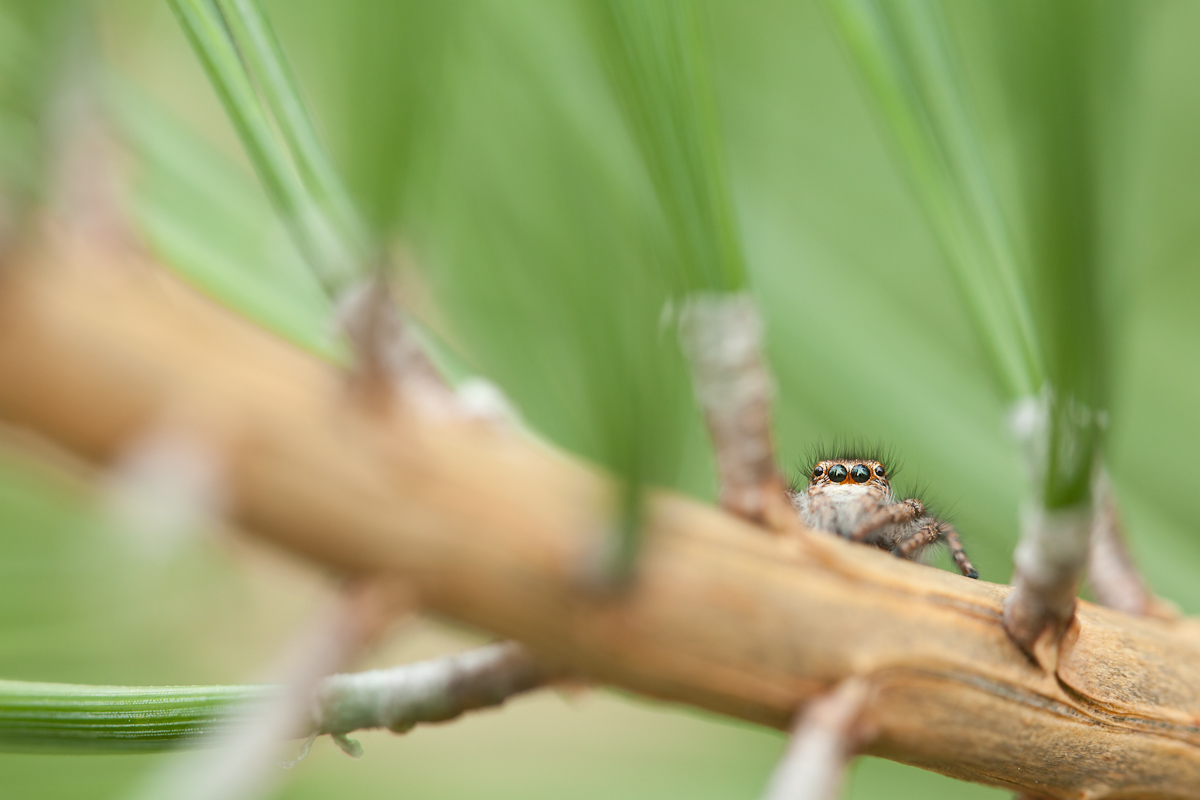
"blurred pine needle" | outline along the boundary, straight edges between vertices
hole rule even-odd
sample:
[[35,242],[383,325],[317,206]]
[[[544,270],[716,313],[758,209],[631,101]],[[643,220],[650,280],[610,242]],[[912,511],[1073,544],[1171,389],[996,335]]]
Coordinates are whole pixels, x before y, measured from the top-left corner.
[[668,221],[677,251],[680,291],[712,290],[736,291],[747,287],[747,272],[731,197],[709,63],[705,9],[697,3],[666,0],[592,0],[588,3],[598,49]]
[[[992,6],[997,73],[1017,135],[1016,174],[1021,190],[1018,208],[1003,209],[965,77],[940,0],[830,0],[830,7],[893,134],[930,223],[940,240],[980,339],[1010,400],[1021,400],[1029,409],[1027,431],[1031,477],[1043,508],[1068,507],[1087,499],[1102,400],[1104,330],[1099,312],[1099,247],[1095,182],[1100,168],[1092,133],[1100,121],[1094,106],[1098,57],[1096,34],[1115,31],[1128,12],[1120,2],[1015,2]],[[1013,225],[1026,235],[1014,238],[1029,245],[1020,251],[1014,244]],[[1103,51],[1127,54],[1128,45]]]
[[[311,267],[332,296],[341,292],[355,277],[364,274],[364,266],[345,219],[330,217],[330,208],[340,215],[350,213],[332,172],[317,146],[313,125],[308,120],[265,17],[254,1],[218,4],[212,0],[169,0],[225,109],[262,184]],[[261,85],[279,114],[273,120],[256,87]],[[288,130],[281,141],[276,128]],[[252,74],[252,66],[264,71],[262,75]],[[222,11],[234,20],[231,24]]]

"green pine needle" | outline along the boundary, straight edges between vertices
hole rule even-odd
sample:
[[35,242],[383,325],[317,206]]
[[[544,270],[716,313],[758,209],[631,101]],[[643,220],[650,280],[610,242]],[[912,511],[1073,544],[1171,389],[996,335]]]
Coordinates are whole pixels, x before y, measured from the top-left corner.
[[316,203],[333,221],[344,244],[361,260],[364,248],[363,235],[354,204],[343,184],[339,174],[318,134],[310,113],[303,100],[298,85],[260,0],[215,0],[249,73],[253,75],[295,163],[304,186]]
[[1036,396],[1046,375],[1027,291],[1021,282],[1015,251],[1001,210],[964,85],[963,70],[956,58],[939,5],[919,0],[898,4],[872,0],[829,0],[836,20],[897,143],[914,187],[970,311],[970,316],[1000,382],[1011,399]]
[[264,686],[211,686],[143,687],[94,686],[0,680],[0,752],[71,753],[75,754],[153,752],[205,744],[216,734],[230,729],[240,719],[237,710],[246,704],[270,698],[278,690]]
[[[1099,312],[1098,158],[1094,131],[1098,121],[1092,98],[1097,94],[1097,32],[1111,35],[1103,54],[1128,53],[1128,10],[1116,3],[1019,1],[993,6],[997,72],[1017,131],[1016,171],[1021,190],[1019,209],[1004,216],[972,106],[967,99],[964,67],[958,59],[939,0],[829,0],[836,19],[896,139],[927,216],[946,253],[979,336],[1010,399],[1037,398],[1039,418],[1030,433],[1031,475],[1045,508],[1063,507],[1086,501],[1098,437],[1105,336]],[[1018,258],[1008,225],[1022,225],[1029,252]]]
[[[337,294],[356,273],[353,248],[345,241],[300,177],[285,147],[277,138],[269,117],[256,91],[253,79],[239,52],[224,18],[213,0],[168,0],[206,71],[268,195],[288,226],[311,267],[331,294]],[[265,35],[255,38],[248,35],[255,61],[271,62],[274,54],[263,41]],[[316,139],[294,129],[286,138],[308,145]],[[288,76],[287,68],[276,63],[269,72],[276,76]],[[289,94],[273,80],[266,80],[280,98]],[[321,167],[302,156],[299,161],[320,175]],[[238,28],[247,31],[255,30],[253,21],[242,19]],[[290,115],[275,120],[280,127],[293,121]],[[289,114],[297,110],[289,105]]]
[[671,229],[680,262],[681,291],[712,290],[737,291],[747,287],[747,273],[731,197],[708,60],[705,21],[696,3],[667,0],[593,0],[593,20],[599,49]]

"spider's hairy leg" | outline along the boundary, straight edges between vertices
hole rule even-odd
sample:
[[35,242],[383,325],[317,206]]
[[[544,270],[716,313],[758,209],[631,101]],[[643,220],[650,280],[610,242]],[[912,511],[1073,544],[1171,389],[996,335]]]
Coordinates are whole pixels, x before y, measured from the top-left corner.
[[978,574],[966,554],[956,529],[952,525],[932,517],[926,517],[915,531],[902,539],[892,551],[903,558],[910,558],[923,547],[941,539],[946,541],[952,558],[956,566],[963,575],[977,580]]
[[931,517],[926,517],[916,530],[906,535],[898,543],[892,551],[897,555],[910,560],[918,550],[939,540],[943,533],[942,523]]
[[851,541],[862,542],[878,529],[886,525],[907,522],[917,519],[924,515],[926,511],[924,504],[913,497],[884,507],[869,516],[849,537]]
[[952,560],[964,576],[978,580],[979,574],[972,564],[963,547],[957,531],[953,526],[946,523],[940,523],[942,535],[948,546]]

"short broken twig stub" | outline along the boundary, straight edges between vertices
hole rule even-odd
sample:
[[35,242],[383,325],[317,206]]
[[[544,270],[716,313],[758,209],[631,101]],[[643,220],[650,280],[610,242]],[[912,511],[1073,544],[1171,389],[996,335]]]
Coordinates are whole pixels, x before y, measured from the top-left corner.
[[1091,523],[1091,509],[1084,505],[1060,509],[1025,508],[1022,515],[1022,538],[1014,553],[1015,568],[1012,591],[1006,599],[1004,607],[1004,627],[1015,642],[1048,669],[1053,670],[1055,646],[1074,616],[1079,580],[1087,557]]

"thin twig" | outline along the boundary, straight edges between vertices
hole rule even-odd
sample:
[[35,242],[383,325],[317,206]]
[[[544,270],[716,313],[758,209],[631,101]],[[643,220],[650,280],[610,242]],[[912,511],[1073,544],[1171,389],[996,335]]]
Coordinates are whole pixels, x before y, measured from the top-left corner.
[[836,800],[839,796],[847,764],[868,738],[868,732],[862,722],[862,712],[869,694],[869,687],[865,679],[849,678],[832,691],[809,702],[797,716],[788,748],[774,773],[763,800]]
[[308,729],[309,733],[343,735],[359,729],[385,728],[397,733],[406,732],[417,724],[451,720],[468,711],[503,704],[509,697],[542,686],[549,675],[522,646],[512,641],[496,643],[454,655],[389,669],[332,676],[323,681],[315,695],[314,708]]
[[[288,647],[280,665],[285,675],[283,692],[241,711],[245,720],[233,727],[214,750],[199,752],[156,774],[136,796],[142,799],[168,797],[178,800],[248,800],[262,796],[278,778],[274,756],[280,744],[305,728],[313,694],[322,680],[375,640],[394,616],[399,606],[412,604],[408,591],[398,592],[396,582],[370,579],[354,582]],[[341,736],[334,738],[344,749],[352,750],[355,745]]]
[[689,299],[679,318],[680,340],[690,363],[695,392],[704,414],[717,457],[721,507],[748,520],[779,529],[795,523],[795,515],[787,501],[785,485],[776,465],[771,430],[771,380],[762,355],[762,324],[752,298],[746,294],[703,293]]
[[1180,615],[1169,604],[1155,597],[1143,580],[1129,551],[1111,482],[1103,466],[1098,466],[1093,486],[1093,516],[1087,565],[1088,581],[1099,603],[1136,616],[1150,616],[1165,619],[1176,619]]

